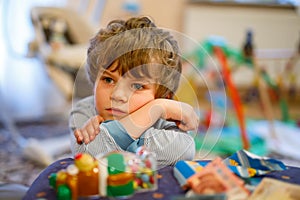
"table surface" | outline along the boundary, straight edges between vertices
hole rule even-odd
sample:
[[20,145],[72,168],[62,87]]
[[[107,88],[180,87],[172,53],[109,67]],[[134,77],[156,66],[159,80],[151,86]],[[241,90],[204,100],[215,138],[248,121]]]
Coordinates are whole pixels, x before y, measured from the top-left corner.
[[[173,175],[173,166],[167,166],[158,170],[158,172],[161,176],[158,180],[158,189],[154,191],[147,192],[137,193],[129,199],[134,200],[138,200],[142,199],[149,200],[153,199],[166,200],[174,199],[175,196],[183,196],[186,192],[181,188],[176,179]],[[55,192],[49,185],[48,177],[51,173],[55,173],[60,170],[65,168],[73,162],[73,158],[66,158],[55,162],[42,171],[35,181],[34,181],[24,197],[23,200],[29,200],[41,198],[49,200],[55,200],[56,196]],[[287,182],[296,184],[300,184],[300,168],[292,167],[288,167],[285,171],[280,171],[272,172],[266,175],[259,177],[260,179],[264,177],[274,178],[280,180]],[[97,199],[112,199],[108,198],[100,197]]]

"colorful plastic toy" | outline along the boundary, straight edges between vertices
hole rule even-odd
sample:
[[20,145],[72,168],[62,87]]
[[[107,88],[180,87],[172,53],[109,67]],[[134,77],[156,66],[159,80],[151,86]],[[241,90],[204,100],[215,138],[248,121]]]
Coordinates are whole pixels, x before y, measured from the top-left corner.
[[143,147],[141,147],[136,154],[125,152],[111,152],[97,159],[88,154],[77,154],[74,159],[74,164],[69,165],[66,169],[61,170],[56,173],[51,174],[49,178],[49,183],[51,187],[55,189],[58,200],[74,200],[83,197],[103,196],[124,198],[132,196],[136,192],[143,192],[157,189],[156,170],[156,163],[154,155]]
[[224,82],[230,98],[233,104],[237,119],[239,124],[241,135],[243,147],[245,149],[250,149],[250,143],[247,134],[244,114],[239,94],[236,87],[233,82],[231,76],[230,68],[228,63],[228,59],[231,58],[239,65],[242,63],[249,65],[251,64],[251,60],[245,56],[240,52],[228,47],[225,42],[222,38],[210,38],[202,44],[204,51],[201,49],[195,53],[198,54],[200,60],[202,60],[198,62],[199,66],[200,67],[204,65],[203,61],[205,57],[203,57],[205,51],[210,55],[215,55],[218,60],[221,66],[222,78]]
[[241,102],[239,94],[236,87],[233,83],[231,76],[230,71],[225,54],[221,48],[217,46],[214,47],[215,53],[220,62],[222,68],[222,72],[224,81],[225,82],[234,107],[239,124],[240,128],[242,141],[243,145],[243,148],[247,150],[250,148],[250,143],[247,134],[246,128],[245,119],[242,107],[242,102]]

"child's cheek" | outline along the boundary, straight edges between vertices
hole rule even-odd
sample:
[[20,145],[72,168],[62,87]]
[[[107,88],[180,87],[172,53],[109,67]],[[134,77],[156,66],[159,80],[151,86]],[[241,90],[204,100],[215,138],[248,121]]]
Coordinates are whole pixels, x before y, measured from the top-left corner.
[[152,94],[145,94],[143,95],[134,95],[130,96],[128,103],[129,114],[130,113],[131,113],[137,110],[149,102],[153,100],[154,100],[154,95]]

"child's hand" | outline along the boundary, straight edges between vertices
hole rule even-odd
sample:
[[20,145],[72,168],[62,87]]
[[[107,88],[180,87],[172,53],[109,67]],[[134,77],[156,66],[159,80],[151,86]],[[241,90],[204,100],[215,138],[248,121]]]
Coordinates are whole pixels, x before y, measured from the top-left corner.
[[99,115],[96,115],[88,120],[81,129],[77,129],[74,131],[74,135],[76,138],[78,144],[82,144],[83,142],[86,144],[87,144],[92,141],[93,141],[97,134],[99,134],[100,131],[99,124],[105,120]]
[[194,111],[193,107],[186,103],[178,101],[165,99],[159,99],[164,102],[162,102],[164,112],[163,114],[163,118],[168,120],[172,120],[176,122],[176,124],[181,130],[185,131],[194,130],[198,129],[199,123],[199,118],[195,111]]

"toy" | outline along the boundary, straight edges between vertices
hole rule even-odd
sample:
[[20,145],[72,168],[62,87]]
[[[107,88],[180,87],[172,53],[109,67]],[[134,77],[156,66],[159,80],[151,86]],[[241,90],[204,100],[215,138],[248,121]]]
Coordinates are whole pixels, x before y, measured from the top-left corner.
[[[274,159],[266,157],[262,157],[251,153],[245,150],[239,150],[227,158],[221,159],[221,157],[217,157],[212,160],[196,160],[192,161],[182,160],[177,161],[173,169],[173,173],[178,182],[182,188],[186,190],[191,189],[195,191],[193,192],[204,194],[207,192],[212,192],[217,193],[232,189],[231,187],[238,187],[243,190],[244,186],[243,179],[248,180],[252,177],[258,177],[263,176],[271,172],[276,171],[282,171],[287,169],[284,163],[279,160]],[[214,186],[218,184],[221,187],[215,188],[209,188],[210,186]],[[205,192],[203,189],[210,189]],[[204,180],[206,176],[207,180],[205,182]],[[233,180],[234,184],[230,184]],[[211,175],[209,177],[206,175]]]
[[244,181],[234,174],[232,172],[222,161],[221,157],[217,157],[203,168],[204,169],[200,171],[193,175],[187,180],[188,184],[191,189],[193,194],[220,194],[225,193],[228,199],[245,199],[249,196],[250,192],[246,189]]
[[247,135],[246,131],[246,127],[242,105],[240,98],[240,97],[236,88],[232,81],[230,72],[226,57],[222,49],[222,48],[216,46],[214,49],[216,55],[219,60],[222,67],[222,71],[224,80],[226,84],[236,112],[237,117],[240,127],[241,135],[244,149],[248,149],[250,148],[250,144]]
[[[239,124],[241,135],[244,150],[250,148],[250,143],[247,134],[244,114],[239,94],[236,87],[233,82],[231,76],[230,68],[228,62],[228,58],[232,58],[239,64],[243,63],[252,64],[250,60],[233,49],[229,48],[222,39],[218,38],[211,38],[203,43],[203,48],[209,55],[213,55],[217,58],[220,63],[221,67],[222,77],[229,95],[233,104],[237,119]],[[203,56],[201,53],[200,57],[202,58]],[[202,62],[198,64],[203,64]]]
[[128,152],[111,152],[97,159],[86,153],[78,154],[74,157],[74,164],[69,165],[66,169],[61,170],[56,173],[51,174],[49,178],[49,184],[56,192],[58,200],[73,200],[82,197],[104,196],[113,197],[118,197],[123,198],[132,196],[136,192],[143,192],[157,189],[156,170],[156,163],[154,155],[143,147],[140,147],[136,154]]

